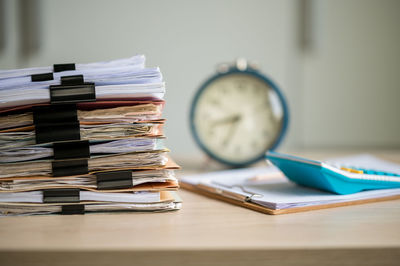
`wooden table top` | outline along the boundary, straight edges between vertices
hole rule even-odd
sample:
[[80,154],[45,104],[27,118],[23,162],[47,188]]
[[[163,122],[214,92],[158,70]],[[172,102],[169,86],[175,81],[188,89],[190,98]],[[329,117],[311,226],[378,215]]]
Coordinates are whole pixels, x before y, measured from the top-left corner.
[[[131,265],[135,262],[145,265],[154,265],[159,262],[165,265],[179,264],[186,265],[248,265],[260,264],[283,265],[319,265],[323,262],[329,265],[344,263],[370,265],[398,265],[400,257],[400,200],[374,203],[275,216],[267,215],[182,190],[178,193],[183,198],[183,206],[180,211],[165,213],[132,213],[94,214],[67,216],[48,216],[6,217],[0,218],[0,265],[94,265]],[[385,157],[400,162],[400,152]]]

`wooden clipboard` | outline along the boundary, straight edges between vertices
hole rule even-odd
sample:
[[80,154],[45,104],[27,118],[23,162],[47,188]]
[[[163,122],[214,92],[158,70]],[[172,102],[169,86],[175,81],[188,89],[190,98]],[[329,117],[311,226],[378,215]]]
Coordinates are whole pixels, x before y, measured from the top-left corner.
[[256,211],[266,214],[273,215],[285,214],[301,212],[316,210],[339,207],[346,206],[356,205],[368,203],[386,201],[391,200],[400,199],[400,195],[389,196],[377,198],[359,200],[355,200],[346,202],[334,203],[302,207],[297,207],[285,209],[273,209],[262,206],[252,202],[247,201],[238,197],[230,197],[223,195],[213,188],[204,186],[206,185],[199,186],[188,184],[189,183],[180,182],[180,187],[187,190],[212,198],[224,201],[229,203]]

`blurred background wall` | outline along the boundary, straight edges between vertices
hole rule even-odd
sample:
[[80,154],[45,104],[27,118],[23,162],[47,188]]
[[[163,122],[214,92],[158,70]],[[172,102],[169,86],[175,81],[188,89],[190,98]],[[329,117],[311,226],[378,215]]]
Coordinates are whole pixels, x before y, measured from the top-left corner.
[[153,1],[115,0],[111,1],[83,0],[0,0],[0,69],[49,65],[56,63],[76,62],[80,63],[109,60],[140,54],[146,54],[148,66],[160,66],[167,84],[166,109],[168,143],[177,157],[201,155],[190,134],[188,123],[188,112],[193,95],[203,81],[215,72],[216,66],[243,57],[258,63],[260,70],[278,83],[287,97],[291,111],[290,129],[282,149],[339,148],[356,148],[367,149],[400,147],[400,1],[368,1],[364,0],[316,1],[311,0],[289,1],[271,1],[261,0],[187,1],[183,0]]

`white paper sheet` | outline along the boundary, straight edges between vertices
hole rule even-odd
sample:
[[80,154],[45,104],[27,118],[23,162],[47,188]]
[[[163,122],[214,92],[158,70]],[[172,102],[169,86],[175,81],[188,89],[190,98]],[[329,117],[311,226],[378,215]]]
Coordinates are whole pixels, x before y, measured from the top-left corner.
[[[112,202],[139,203],[160,202],[160,192],[140,192],[110,193],[87,191],[80,191],[80,201],[89,201]],[[0,202],[7,203],[5,202],[20,203],[43,203],[43,191],[32,191],[30,192],[10,192],[0,193]]]
[[[104,86],[96,86],[96,99],[99,100],[124,99],[150,99],[161,100],[164,98],[165,90],[165,85],[162,81],[161,83],[137,84],[108,85]],[[29,104],[50,103],[50,93],[48,89],[39,88],[39,89],[25,88],[27,89],[14,89],[10,91],[6,90],[0,92],[0,108],[4,108]]]
[[[151,151],[159,149],[160,150],[165,148],[163,144],[163,140],[159,139],[151,138],[131,138],[125,139],[111,141],[103,143],[92,143],[91,141],[89,148],[91,156],[98,154],[113,154],[135,152],[140,152]],[[36,145],[32,146],[18,148],[14,148],[6,150],[0,150],[0,163],[20,162],[41,159],[46,158],[53,157],[53,149],[50,145],[40,146]]]
[[146,83],[154,83],[162,81],[162,76],[160,70],[157,68],[149,68],[139,69],[135,66],[123,66],[125,67],[110,68],[90,69],[82,71],[70,71],[53,73],[53,79],[39,82],[33,82],[31,76],[11,78],[1,80],[0,85],[0,91],[10,90],[10,91],[29,88],[42,89],[47,89],[49,85],[59,85],[60,83],[61,77],[72,75],[84,75],[84,82],[94,82],[97,86],[103,85],[118,84],[131,83],[135,84]]
[[[76,71],[80,71],[88,69],[99,68],[108,68],[122,66],[136,66],[143,69],[145,62],[145,58],[142,54],[128,58],[120,59],[109,61],[98,62],[94,63],[80,64],[75,64]],[[10,78],[25,76],[29,76],[29,75],[46,73],[53,72],[53,66],[46,67],[37,67],[20,69],[0,70],[0,80]],[[75,75],[74,71],[59,72],[64,73],[69,72],[67,73],[71,75]]]

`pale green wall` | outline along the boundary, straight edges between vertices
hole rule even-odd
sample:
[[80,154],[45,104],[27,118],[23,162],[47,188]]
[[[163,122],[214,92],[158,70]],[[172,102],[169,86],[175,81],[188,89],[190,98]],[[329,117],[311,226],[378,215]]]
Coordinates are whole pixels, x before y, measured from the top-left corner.
[[167,102],[166,111],[168,144],[176,155],[194,155],[199,153],[190,135],[188,127],[188,112],[192,96],[201,82],[215,71],[217,63],[232,61],[240,55],[258,62],[263,72],[268,74],[282,87],[290,102],[292,118],[289,135],[284,144],[287,148],[310,147],[400,147],[400,141],[400,87],[398,82],[400,75],[400,1],[311,1],[311,47],[305,52],[299,48],[299,8],[301,1],[133,1],[71,1],[41,0],[41,46],[37,53],[28,58],[18,57],[18,19],[16,15],[18,1],[4,0],[6,5],[7,48],[0,52],[0,67],[5,68],[47,65],[59,62],[90,62],[130,56],[141,52],[147,56],[149,66],[160,66],[167,83]]

